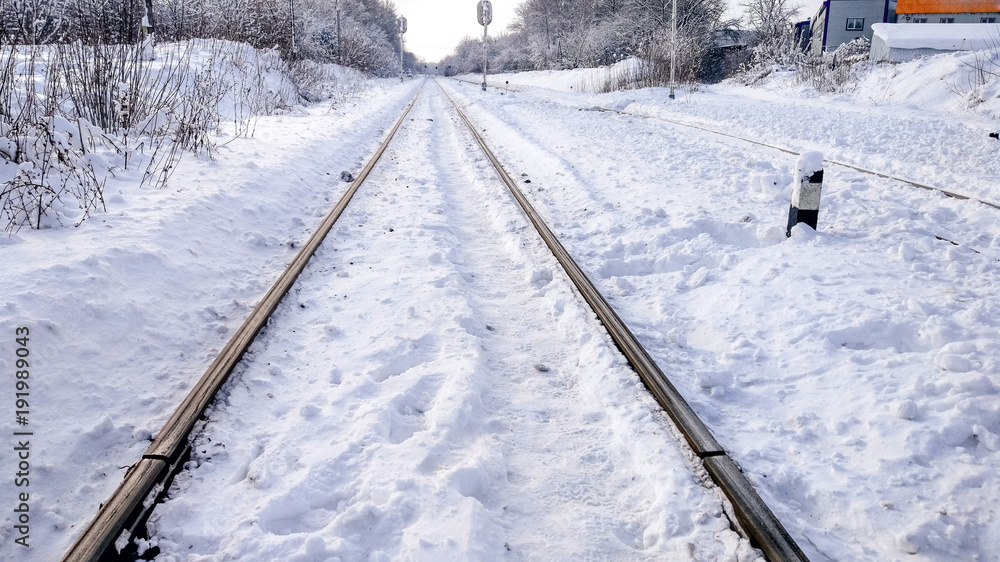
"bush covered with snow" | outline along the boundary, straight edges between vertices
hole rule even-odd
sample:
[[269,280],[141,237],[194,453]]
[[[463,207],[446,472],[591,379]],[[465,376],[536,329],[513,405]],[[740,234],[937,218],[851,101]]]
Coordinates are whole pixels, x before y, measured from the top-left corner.
[[85,45],[79,42],[44,47],[8,45],[0,47],[0,205],[8,233],[26,226],[37,229],[58,224],[78,224],[92,213],[104,209],[103,187],[108,177],[135,172],[137,183],[163,187],[183,152],[211,153],[210,132],[219,131],[223,123],[232,123],[234,135],[252,135],[257,116],[270,114],[299,100],[285,65],[275,50],[259,51],[245,44],[210,40],[160,45],[152,54],[139,45]]

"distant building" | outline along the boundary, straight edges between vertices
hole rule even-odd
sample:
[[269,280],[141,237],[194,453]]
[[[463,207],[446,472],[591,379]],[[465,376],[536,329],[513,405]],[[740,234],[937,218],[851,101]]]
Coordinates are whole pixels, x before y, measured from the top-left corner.
[[806,51],[809,47],[811,38],[810,25],[810,20],[806,20],[793,24],[795,44],[801,51]]
[[1000,24],[960,23],[928,23],[924,25],[896,24],[873,24],[874,32],[871,48],[870,60],[874,62],[905,62],[918,58],[946,52],[984,50],[996,47],[1000,42]]
[[896,0],[825,0],[815,16],[805,26],[805,21],[797,27],[797,31],[808,33],[808,41],[800,40],[800,44],[805,44],[807,51],[817,55],[827,51],[834,51],[841,45],[860,37],[872,38],[871,24],[894,21]]
[[992,23],[1000,23],[1000,0],[898,0],[896,11],[898,23]]

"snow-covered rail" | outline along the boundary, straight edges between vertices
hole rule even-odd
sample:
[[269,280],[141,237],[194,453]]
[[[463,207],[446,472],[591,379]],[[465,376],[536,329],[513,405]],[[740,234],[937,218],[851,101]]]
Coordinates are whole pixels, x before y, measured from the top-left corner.
[[621,351],[663,408],[682,432],[689,445],[702,461],[704,467],[732,504],[742,530],[763,550],[770,560],[807,560],[804,554],[710,431],[653,360],[637,339],[544,222],[487,145],[474,126],[451,96],[442,88],[445,93],[508,189],[589,305],[601,321]]
[[82,532],[62,560],[68,562],[86,561],[107,559],[123,548],[141,529],[157,501],[164,496],[173,478],[182,467],[190,452],[189,437],[195,425],[279,304],[285,296],[381,156],[419,97],[419,90],[368,162],[307,242],[224,347],[215,360],[162,428],[139,460],[130,467],[121,483]]
[[[722,131],[694,123],[659,115],[647,115],[642,113],[600,106],[595,106],[590,108],[579,108],[583,110],[588,110],[614,113],[627,116],[654,119],[728,138],[779,151],[787,154],[798,155],[799,152],[782,146]],[[993,202],[965,194],[960,193],[904,177],[897,174],[882,172],[835,159],[826,158],[825,162],[830,165],[838,166],[876,177],[896,181],[922,190],[938,192],[948,197],[957,199],[974,201],[993,208],[1000,209],[1000,203]],[[506,90],[518,92],[529,91],[538,89],[523,85],[501,85],[494,83],[489,86],[498,90]],[[461,79],[455,79],[460,82],[478,85],[479,83]]]
[[[919,189],[938,192],[948,197],[963,200],[970,200],[1000,210],[1000,204],[926,184],[889,173],[880,172],[837,160],[825,159],[826,163],[850,169],[865,174],[906,184]],[[790,149],[761,141],[720,131],[707,127],[661,116],[654,117],[666,122],[707,132],[712,134],[734,139],[744,142],[777,150],[785,153],[795,155],[800,154]],[[603,112],[611,112],[623,115],[646,118],[647,116],[622,110],[601,107],[596,109]]]
[[[66,554],[64,560],[95,560],[112,555],[143,530],[147,518],[191,453],[191,433],[221,388],[284,298],[386,149],[419,97],[419,92],[407,107],[380,147],[315,233],[222,351],[205,374],[156,437],[143,456],[127,473],[124,480]],[[703,468],[729,499],[735,516],[734,527],[758,545],[771,560],[806,560],[805,556],[760,497],[735,463],[673,386],[642,346],[535,211],[455,102],[451,102],[521,208],[604,326],[619,349],[682,433]],[[478,261],[479,272],[489,260],[470,251],[460,258],[467,261]],[[404,428],[389,439],[395,444],[410,438],[415,431]],[[477,214],[458,205],[453,211],[468,221]],[[455,173],[456,157],[440,158],[449,161],[442,175]],[[391,366],[387,375],[374,377],[380,379],[399,376],[399,367]],[[318,551],[326,547],[311,538],[306,547]],[[423,404],[415,409],[422,417],[432,406]],[[315,414],[312,405],[301,409],[305,417]],[[441,263],[440,253],[435,253],[430,260],[431,264]],[[462,495],[482,496],[483,492],[476,489]],[[548,372],[549,367],[536,365],[537,371]],[[266,474],[255,477],[266,484]],[[410,360],[404,357],[398,360],[408,364]],[[654,545],[658,531],[652,534]],[[471,272],[461,276],[476,277]],[[437,132],[442,139],[448,134]],[[413,317],[412,306],[407,314]]]

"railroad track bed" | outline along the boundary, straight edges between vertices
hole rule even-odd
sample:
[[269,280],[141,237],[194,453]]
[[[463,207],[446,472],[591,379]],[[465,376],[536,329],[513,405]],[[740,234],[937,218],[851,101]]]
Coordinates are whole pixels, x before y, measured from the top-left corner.
[[[944,115],[911,107],[893,107],[893,102],[865,98],[862,92],[834,97],[820,96],[814,99],[799,97],[782,98],[766,91],[721,85],[708,86],[692,94],[684,88],[678,89],[676,101],[669,101],[659,89],[628,90],[603,94],[594,94],[594,84],[580,78],[577,85],[566,79],[554,89],[537,85],[552,82],[544,73],[525,73],[511,78],[515,83],[505,85],[503,75],[490,79],[491,92],[522,93],[578,110],[622,112],[639,117],[658,119],[793,151],[820,150],[827,159],[994,203],[1000,203],[1000,160],[997,156],[1000,144],[987,134],[996,132],[996,122],[987,111],[963,111],[958,107],[944,108]],[[887,124],[885,107],[889,107],[898,123]],[[566,92],[567,82],[574,88]]]
[[438,88],[429,83],[368,178],[209,411],[195,440],[189,468],[179,474],[168,499],[151,517],[151,540],[165,558],[204,555],[262,559],[305,557],[453,559],[548,556],[559,559],[754,556],[749,543],[731,530],[722,498],[632,372],[511,199]]
[[499,158],[512,168],[531,173],[522,187],[546,221],[728,450],[811,559],[893,559],[914,553],[927,559],[990,556],[1000,525],[991,505],[997,489],[1000,371],[998,273],[1000,234],[996,209],[973,202],[957,200],[851,170],[828,166],[818,232],[784,238],[789,200],[782,190],[790,181],[795,157],[658,120],[578,110],[580,104],[563,103],[548,92],[480,95],[472,85],[450,86]]
[[[105,193],[111,212],[92,217],[80,226],[0,235],[0,367],[11,377],[3,392],[10,405],[0,420],[7,435],[26,429],[32,431],[29,488],[15,486],[17,441],[0,446],[0,466],[5,467],[0,489],[5,512],[0,518],[0,560],[58,560],[110,495],[202,373],[349,184],[338,179],[341,171],[359,169],[416,91],[417,83],[400,87],[397,80],[386,89],[374,84],[364,92],[364,100],[348,100],[335,111],[325,104],[261,120],[254,139],[215,139],[220,145],[213,158],[184,158],[166,190],[135,189],[135,177],[108,183]],[[28,327],[31,372],[28,427],[14,424],[15,327]],[[30,494],[30,551],[15,543],[12,502],[20,491]]]
[[[198,323],[216,339],[183,351],[188,371],[174,373],[172,362],[141,359],[147,373],[125,383],[141,389],[142,376],[170,380],[171,390],[139,400],[139,415],[120,392],[99,399],[112,411],[95,423],[56,436],[83,435],[80,445],[41,464],[42,474],[65,473],[64,463],[83,464],[86,478],[36,504],[49,558],[57,558],[132,462],[126,484],[172,462],[188,462],[149,522],[150,537],[138,545],[165,560],[199,555],[265,559],[510,557],[751,559],[759,555],[736,531],[745,520],[711,481],[732,458],[797,541],[810,559],[987,558],[1000,534],[995,510],[1000,439],[997,259],[996,209],[900,188],[897,181],[829,173],[818,233],[798,230],[789,241],[783,237],[790,163],[770,149],[745,146],[663,122],[590,111],[527,93],[482,96],[469,85],[444,84],[568,251],[720,442],[683,438],[654,400],[593,315],[499,182],[435,86],[428,84],[368,178],[322,244],[284,298],[194,432],[190,457],[182,455],[186,438],[164,449],[164,436],[184,434],[171,420],[144,455],[142,448],[257,299],[237,300]],[[309,161],[309,183],[350,151],[322,154],[315,145],[288,161]],[[134,362],[158,350],[123,326],[114,336]],[[266,251],[267,260],[303,264],[302,236]],[[52,321],[39,328],[40,358],[51,359],[65,338]],[[381,129],[416,89],[383,90]],[[344,188],[308,190],[316,217],[323,197],[328,207]],[[248,272],[245,291],[263,294],[268,274]],[[108,390],[81,373],[88,397]],[[243,232],[223,219],[225,235]],[[51,411],[39,428],[54,427]]]

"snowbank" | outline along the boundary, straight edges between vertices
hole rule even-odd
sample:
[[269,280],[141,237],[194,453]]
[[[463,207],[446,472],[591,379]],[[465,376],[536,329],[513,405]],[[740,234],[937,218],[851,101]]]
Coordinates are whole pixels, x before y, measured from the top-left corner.
[[[812,560],[989,560],[1000,547],[1000,518],[993,506],[1000,502],[1000,345],[1000,286],[1000,224],[996,210],[973,202],[956,200],[836,166],[826,167],[818,230],[797,226],[788,240],[784,233],[796,156],[675,124],[678,120],[803,151],[820,149],[827,158],[854,160],[947,188],[975,192],[996,200],[1000,144],[987,136],[991,123],[980,116],[873,104],[845,96],[803,98],[734,86],[717,86],[669,100],[665,88],[588,96],[537,87],[500,95],[456,85],[472,118],[507,168],[530,173],[529,198],[661,366],[737,460]],[[643,118],[585,109],[617,103]]]
[[887,48],[910,49],[932,49],[944,51],[965,51],[982,50],[1000,47],[1000,24],[953,23],[949,24],[935,23],[913,24],[873,23],[874,37],[881,39]]

